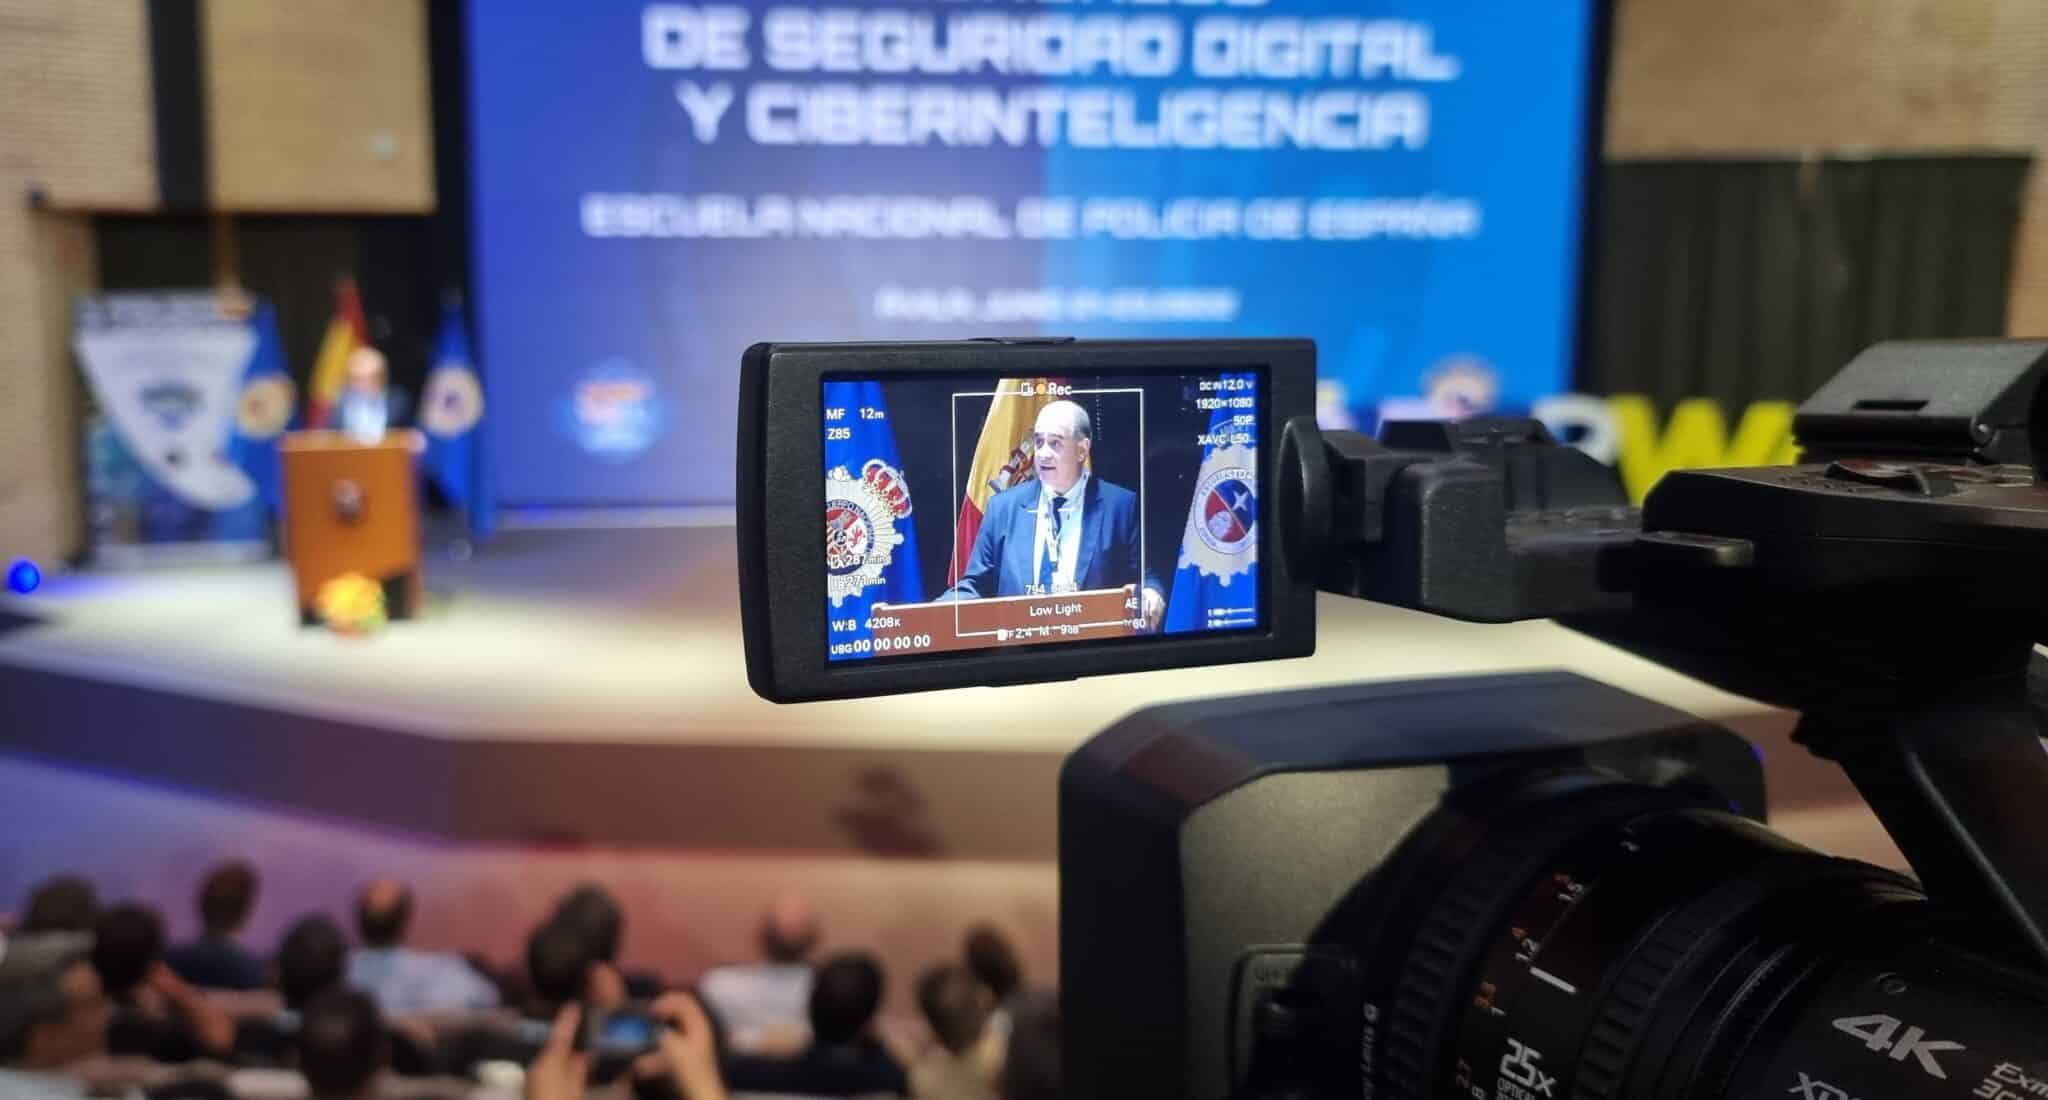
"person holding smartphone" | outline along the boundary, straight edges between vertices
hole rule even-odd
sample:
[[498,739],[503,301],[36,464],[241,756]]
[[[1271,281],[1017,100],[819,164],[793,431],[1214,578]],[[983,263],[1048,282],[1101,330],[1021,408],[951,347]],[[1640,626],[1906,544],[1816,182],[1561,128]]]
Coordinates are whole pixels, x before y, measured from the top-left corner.
[[[649,1014],[659,1024],[653,1049],[639,1058],[633,1067],[636,1078],[666,1077],[684,1100],[727,1100],[728,1095],[720,1071],[714,1030],[702,1007],[689,993],[671,992],[658,997],[649,1007]],[[582,1100],[587,1090],[593,1052],[576,1049],[585,1007],[572,1002],[558,1012],[547,1042],[526,1072],[524,1100]]]

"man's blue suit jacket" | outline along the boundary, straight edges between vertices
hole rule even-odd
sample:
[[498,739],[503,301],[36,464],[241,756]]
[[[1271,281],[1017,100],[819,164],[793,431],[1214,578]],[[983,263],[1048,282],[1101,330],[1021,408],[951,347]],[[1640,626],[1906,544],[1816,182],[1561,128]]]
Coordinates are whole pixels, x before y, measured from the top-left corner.
[[[1023,595],[1036,580],[1034,544],[1042,484],[1036,478],[991,497],[964,575],[941,599],[952,599]],[[1074,577],[1077,589],[1103,589],[1138,583],[1142,571],[1138,498],[1132,491],[1091,475],[1084,491],[1082,529]],[[1144,587],[1158,588],[1157,579],[1147,574]]]

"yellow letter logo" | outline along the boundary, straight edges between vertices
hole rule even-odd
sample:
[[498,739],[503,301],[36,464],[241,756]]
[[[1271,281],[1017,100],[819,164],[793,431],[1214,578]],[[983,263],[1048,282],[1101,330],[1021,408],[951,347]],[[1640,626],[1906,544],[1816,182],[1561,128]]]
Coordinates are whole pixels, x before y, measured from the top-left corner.
[[1619,466],[1629,498],[1639,505],[1659,478],[1669,470],[1725,466],[1781,465],[1796,461],[1796,452],[1791,433],[1794,406],[1787,401],[1754,402],[1744,412],[1732,442],[1728,437],[1720,406],[1705,398],[1688,399],[1677,404],[1660,438],[1657,430],[1655,411],[1648,398],[1638,393],[1612,396],[1608,401],[1619,436]]

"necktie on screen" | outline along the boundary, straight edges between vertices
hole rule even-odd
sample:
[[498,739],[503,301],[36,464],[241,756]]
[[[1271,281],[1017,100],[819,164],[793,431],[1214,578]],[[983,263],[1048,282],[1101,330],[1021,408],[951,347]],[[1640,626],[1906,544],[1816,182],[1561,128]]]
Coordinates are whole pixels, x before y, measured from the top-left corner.
[[1051,593],[1054,575],[1057,567],[1060,544],[1061,512],[1065,499],[1063,495],[1056,495],[1051,499],[1050,533],[1041,561],[1039,587],[1040,593]]

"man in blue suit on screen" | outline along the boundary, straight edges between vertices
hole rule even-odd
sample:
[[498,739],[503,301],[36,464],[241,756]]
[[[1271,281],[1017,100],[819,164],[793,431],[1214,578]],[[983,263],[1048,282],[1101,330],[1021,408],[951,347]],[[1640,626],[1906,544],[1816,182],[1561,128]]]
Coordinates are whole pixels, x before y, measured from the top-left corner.
[[1034,423],[1035,478],[991,497],[965,572],[941,600],[977,599],[993,596],[1042,595],[1140,585],[1140,607],[1148,630],[1157,628],[1166,603],[1157,579],[1142,572],[1138,494],[1090,474],[1087,466],[1092,443],[1092,423],[1082,405],[1064,400],[1045,405]]

